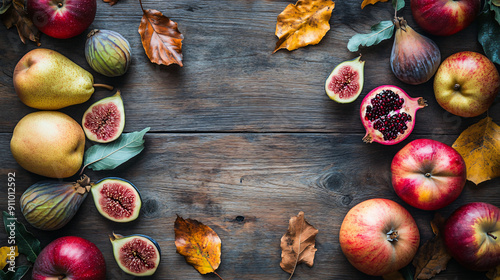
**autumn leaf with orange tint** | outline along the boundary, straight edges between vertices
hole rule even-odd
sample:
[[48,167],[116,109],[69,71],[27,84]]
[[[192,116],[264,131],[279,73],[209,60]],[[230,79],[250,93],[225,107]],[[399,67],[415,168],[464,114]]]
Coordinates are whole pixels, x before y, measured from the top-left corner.
[[164,16],[160,11],[154,10],[143,10],[143,16],[138,31],[141,36],[141,40],[146,54],[152,63],[167,65],[176,64],[183,66],[182,59],[182,44],[183,36],[178,29],[177,23]]
[[34,41],[37,46],[41,45],[39,40],[41,32],[38,29],[33,23],[26,10],[24,5],[24,1],[20,0],[13,0],[10,7],[5,11],[5,13],[0,15],[0,17],[4,25],[9,29],[16,25],[19,37],[25,45],[28,40]]
[[221,241],[217,233],[207,226],[195,220],[189,219],[186,220],[179,216],[178,215],[174,225],[175,235],[175,243],[177,250],[177,252],[185,257],[186,261],[202,274],[213,273],[220,277],[215,271],[219,267],[221,260]]
[[296,267],[299,263],[304,263],[310,267],[312,267],[314,262],[315,253],[317,250],[315,247],[315,238],[318,232],[319,231],[306,221],[304,217],[304,212],[301,211],[297,216],[292,217],[289,221],[289,229],[281,239],[282,259],[280,265],[283,270],[291,274],[290,278],[292,277]]
[[414,279],[430,279],[442,271],[445,270],[448,263],[452,258],[449,254],[445,246],[443,236],[441,235],[445,220],[439,213],[436,213],[434,218],[431,222],[431,227],[434,234],[434,237],[426,242],[419,248],[415,257],[414,256],[413,264],[416,270]]
[[467,169],[467,179],[478,185],[477,184],[500,176],[500,127],[493,122],[492,118],[486,116],[486,118],[471,126],[462,132],[452,146],[454,148],[463,156]]
[[330,0],[299,0],[294,4],[289,4],[282,13],[278,15],[275,35],[279,38],[273,53],[280,49],[286,48],[290,51],[309,45],[318,44],[330,28],[329,22],[335,3]]
[[110,6],[111,6],[115,5],[119,0],[104,0],[102,1],[110,4]]
[[366,5],[371,4],[373,5],[374,4],[378,2],[386,2],[389,0],[363,0],[362,4],[361,5],[362,10]]

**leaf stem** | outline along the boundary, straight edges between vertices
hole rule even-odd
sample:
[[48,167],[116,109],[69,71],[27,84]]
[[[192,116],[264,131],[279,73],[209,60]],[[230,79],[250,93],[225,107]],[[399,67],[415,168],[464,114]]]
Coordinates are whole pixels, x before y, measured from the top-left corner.
[[212,272],[222,280],[224,280],[215,270]]
[[139,1],[141,9],[143,12],[144,14],[144,9],[142,3],[142,1],[140,0]]

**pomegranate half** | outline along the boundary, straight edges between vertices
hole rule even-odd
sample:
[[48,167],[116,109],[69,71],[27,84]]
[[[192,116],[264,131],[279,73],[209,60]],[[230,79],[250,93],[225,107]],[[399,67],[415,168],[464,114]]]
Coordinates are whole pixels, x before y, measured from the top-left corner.
[[362,140],[367,143],[376,142],[386,145],[394,145],[406,139],[411,133],[414,127],[416,111],[426,106],[426,100],[421,97],[415,98],[409,97],[401,88],[391,85],[384,85],[376,88],[369,92],[362,101],[360,112],[361,120],[366,130],[366,134]]

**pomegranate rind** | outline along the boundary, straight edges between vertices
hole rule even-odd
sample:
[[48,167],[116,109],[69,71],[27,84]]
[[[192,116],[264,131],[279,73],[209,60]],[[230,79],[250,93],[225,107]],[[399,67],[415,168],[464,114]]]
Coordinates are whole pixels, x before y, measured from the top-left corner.
[[[120,137],[123,131],[125,124],[125,113],[123,101],[119,90],[113,96],[101,99],[90,106],[85,112],[82,118],[82,127],[87,138],[92,141],[99,143],[108,143],[113,141]],[[106,136],[102,137],[98,135],[94,128],[91,124],[91,120],[95,122],[99,116],[95,116],[98,110],[104,106],[113,106],[113,108],[116,112],[118,116],[118,123],[114,123],[114,130],[112,136]],[[96,117],[91,118],[92,114]]]
[[[110,236],[110,240],[112,244],[114,257],[118,265],[122,270],[128,274],[135,276],[148,276],[153,275],[156,271],[160,263],[161,257],[161,252],[159,244],[152,238],[148,236],[140,234],[136,234],[128,236],[124,236],[114,233]],[[147,256],[147,260],[154,265],[147,268],[143,268],[140,272],[138,271],[134,271],[126,265],[127,261],[123,255],[123,248],[124,248],[134,242],[137,242],[145,245],[150,253],[154,254]],[[145,260],[140,251],[136,251],[136,255],[141,258],[141,262]]]
[[[360,118],[366,130],[366,133],[362,140],[366,143],[376,142],[385,145],[394,145],[399,143],[406,139],[411,133],[414,127],[416,116],[416,111],[427,106],[426,100],[421,97],[413,98],[409,97],[407,93],[399,87],[391,85],[382,85],[372,90],[366,95],[361,103],[360,112]],[[408,127],[403,134],[399,134],[394,140],[384,140],[383,134],[379,131],[372,127],[374,122],[365,120],[366,107],[371,104],[371,100],[377,94],[384,90],[390,90],[397,94],[405,99],[405,102],[402,108],[394,112],[407,112],[412,118],[412,120],[408,122]]]
[[[136,220],[140,213],[140,210],[142,206],[142,201],[140,193],[136,186],[129,181],[118,177],[108,177],[99,181],[91,187],[91,191],[95,205],[99,213],[106,218],[112,221],[121,223],[130,222]],[[120,186],[120,193],[126,193],[126,195],[130,196],[126,202],[118,202],[121,204],[116,206],[108,205],[103,205],[107,203],[106,199],[112,199],[116,200],[116,198],[108,198],[102,193],[110,189],[111,187]],[[118,217],[121,215],[117,211],[125,211],[127,212],[126,216]],[[116,208],[120,206],[125,209]],[[116,214],[112,212],[115,209]]]
[[[363,88],[364,80],[364,67],[365,61],[361,61],[361,56],[354,59],[342,62],[335,67],[328,77],[325,82],[325,90],[329,98],[339,103],[350,103],[356,100],[360,94]],[[339,92],[329,86],[334,78],[342,74],[342,70],[351,71],[355,73],[354,81],[351,81],[352,76],[344,77],[341,79],[347,79],[347,84],[343,86],[352,86],[351,90],[354,90],[354,94],[347,97],[343,96],[342,92]]]

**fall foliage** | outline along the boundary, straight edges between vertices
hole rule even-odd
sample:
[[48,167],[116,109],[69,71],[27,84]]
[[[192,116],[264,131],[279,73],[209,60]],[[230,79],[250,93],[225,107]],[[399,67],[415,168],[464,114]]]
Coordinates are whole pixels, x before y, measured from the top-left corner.
[[478,185],[477,184],[500,176],[500,127],[489,117],[486,118],[471,126],[461,133],[452,146],[454,148],[462,155],[467,167],[467,179]]
[[374,4],[378,2],[386,2],[389,0],[363,0],[362,4],[361,5],[362,10],[366,5],[371,4],[373,5]]
[[11,5],[4,14],[0,15],[2,21],[8,30],[14,26],[16,26],[19,36],[22,41],[25,45],[28,39],[36,43],[37,47],[41,45],[39,40],[41,32],[38,29],[33,23],[27,13],[24,5],[24,1],[20,0],[13,0]]
[[318,44],[330,28],[329,22],[335,3],[330,0],[298,0],[296,4],[289,4],[282,13],[278,15],[275,35],[279,38],[273,53],[281,49],[285,48],[291,51],[309,45]]

